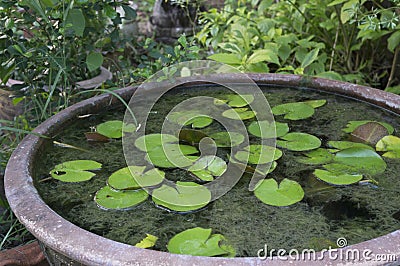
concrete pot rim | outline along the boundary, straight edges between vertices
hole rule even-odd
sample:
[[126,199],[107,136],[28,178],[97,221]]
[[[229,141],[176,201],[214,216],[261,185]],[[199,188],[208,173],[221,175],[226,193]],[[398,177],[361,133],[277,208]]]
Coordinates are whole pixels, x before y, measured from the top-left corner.
[[[5,185],[6,195],[10,205],[15,214],[33,235],[50,248],[84,264],[91,265],[245,265],[286,265],[289,261],[293,265],[303,265],[304,261],[287,258],[283,260],[273,259],[261,260],[255,257],[239,258],[215,258],[181,255],[143,249],[110,240],[94,234],[80,228],[65,220],[46,205],[40,197],[33,184],[32,173],[34,158],[45,140],[33,135],[27,135],[12,154],[7,166],[5,176]],[[248,74],[256,83],[262,85],[277,85],[293,87],[305,87],[339,94],[360,99],[400,114],[400,97],[396,95],[368,87],[342,82],[316,78],[311,78],[294,75],[266,74]],[[47,120],[37,127],[34,132],[45,135],[51,136],[56,133],[62,124],[70,122],[78,115],[100,111],[119,101],[111,95],[101,95],[73,105]],[[375,254],[395,254],[400,260],[400,229],[389,234],[342,249],[343,250],[349,249],[370,250]],[[337,260],[331,261],[327,255],[322,260],[308,261],[307,265],[358,263],[364,265],[375,265],[378,263],[364,260],[355,261]],[[137,87],[128,87],[116,91],[121,96],[128,101]],[[223,76],[230,81],[235,81],[235,75],[229,74]]]

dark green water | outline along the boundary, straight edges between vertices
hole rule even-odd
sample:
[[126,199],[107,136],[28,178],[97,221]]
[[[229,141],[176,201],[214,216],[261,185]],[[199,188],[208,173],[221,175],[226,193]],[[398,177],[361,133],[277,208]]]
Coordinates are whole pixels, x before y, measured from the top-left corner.
[[[45,202],[64,218],[85,229],[102,236],[118,241],[134,245],[149,233],[160,238],[153,249],[165,251],[168,240],[181,231],[198,226],[213,229],[213,233],[222,233],[235,248],[238,256],[257,256],[257,251],[267,244],[269,248],[290,250],[307,248],[322,249],[335,244],[338,237],[345,237],[350,245],[383,235],[400,228],[400,164],[398,160],[384,158],[388,166],[384,173],[373,177],[380,183],[378,187],[370,185],[353,185],[323,190],[317,190],[323,183],[311,174],[316,167],[299,163],[293,159],[300,153],[285,150],[282,158],[278,160],[278,168],[268,176],[280,181],[285,177],[299,182],[305,191],[305,198],[300,202],[287,207],[274,207],[263,204],[248,189],[249,176],[244,175],[235,187],[225,195],[202,210],[194,213],[186,214],[174,214],[158,208],[153,204],[150,198],[144,203],[131,210],[125,211],[106,211],[98,208],[93,198],[97,190],[104,186],[109,175],[113,172],[126,166],[123,154],[121,140],[114,140],[108,143],[90,143],[85,140],[84,132],[90,131],[89,127],[111,119],[123,119],[124,110],[117,110],[112,113],[97,115],[81,119],[61,132],[55,139],[60,142],[71,144],[87,150],[87,152],[71,149],[49,146],[44,150],[35,171],[36,186]],[[375,120],[391,124],[396,130],[395,135],[399,136],[400,124],[400,117],[381,109],[365,103],[326,93],[320,93],[310,90],[282,88],[265,88],[265,94],[271,106],[283,103],[316,99],[327,99],[327,105],[317,108],[313,117],[298,121],[288,121],[279,116],[276,120],[289,123],[290,131],[313,134],[322,140],[323,146],[329,140],[345,140],[349,137],[342,130],[350,120]],[[86,159],[95,160],[102,163],[103,167],[92,180],[80,183],[65,183],[55,180],[44,182],[36,182],[40,179],[48,177],[48,172],[57,164],[66,160]],[[212,87],[208,89],[194,88],[163,97],[151,113],[147,128],[150,133],[155,133],[171,108],[185,99],[200,95],[217,96],[224,92]],[[174,180],[193,180],[182,170],[167,171],[167,178]],[[255,137],[250,141],[258,141]]]

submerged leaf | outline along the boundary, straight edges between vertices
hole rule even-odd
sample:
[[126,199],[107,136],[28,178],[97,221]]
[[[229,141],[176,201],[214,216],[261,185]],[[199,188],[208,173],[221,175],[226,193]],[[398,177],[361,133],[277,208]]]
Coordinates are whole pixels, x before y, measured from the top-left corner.
[[138,243],[134,245],[136,246],[134,247],[144,248],[148,248],[153,247],[158,239],[159,238],[155,236],[150,234],[146,234],[147,236]]
[[386,152],[381,156],[384,156],[388,158],[400,158],[400,138],[392,135],[390,135],[382,138],[376,145],[376,150],[378,151],[382,151]]
[[274,115],[285,115],[284,117],[285,119],[294,120],[298,120],[307,118],[311,117],[314,113],[314,108],[308,104],[307,104],[303,102],[298,102],[294,103],[288,103],[279,105],[272,108],[272,111]]
[[320,147],[321,143],[320,139],[312,135],[306,133],[302,133],[294,132],[293,133],[289,133],[282,137],[281,136],[281,140],[277,140],[277,146],[288,149],[288,150],[297,151],[303,151],[315,149]]
[[256,185],[256,189],[254,191],[255,196],[263,202],[263,203],[274,206],[288,206],[298,202],[302,200],[304,196],[304,192],[300,184],[295,181],[284,178],[279,185],[274,179],[263,179],[260,183]]
[[55,179],[65,182],[80,182],[90,180],[95,174],[86,170],[95,170],[101,168],[102,164],[95,161],[89,160],[75,160],[73,161],[68,161],[57,165],[50,171],[50,175]]
[[218,133],[211,134],[210,137],[211,138],[214,140],[218,148],[219,147],[232,147],[240,145],[244,140],[245,138],[242,134],[235,132],[216,132]]
[[289,132],[289,127],[287,123],[274,122],[270,123],[269,121],[254,121],[249,125],[248,129],[249,133],[253,134],[255,136],[266,139],[269,138],[281,137],[285,135]]
[[201,208],[205,206],[210,202],[211,198],[211,192],[204,186],[197,184],[193,182],[184,182],[178,181],[175,188],[167,185],[163,185],[159,188],[153,190],[152,195],[152,199],[157,205],[162,206],[174,211],[181,212],[186,212],[196,210]]
[[235,254],[234,248],[228,244],[222,242],[227,242],[224,236],[220,234],[212,234],[211,236],[212,229],[207,229],[196,227],[197,228],[188,229],[184,231],[179,233],[170,239],[167,246],[168,250],[170,253],[191,255],[196,256],[224,256],[233,257]]
[[95,202],[101,207],[107,209],[127,209],[135,206],[145,201],[148,197],[147,192],[141,189],[139,190],[115,191],[108,186],[105,186],[96,193],[95,198]]
[[202,131],[190,129],[181,129],[179,133],[179,140],[184,141],[192,145],[197,144],[204,138],[209,136],[202,132]]
[[383,122],[368,120],[361,120],[359,121],[349,121],[346,126],[347,127],[343,129],[344,132],[349,133],[353,132],[356,128],[362,125],[372,122],[378,123],[385,127],[388,130],[389,134],[393,134],[394,130],[394,129],[390,124]]

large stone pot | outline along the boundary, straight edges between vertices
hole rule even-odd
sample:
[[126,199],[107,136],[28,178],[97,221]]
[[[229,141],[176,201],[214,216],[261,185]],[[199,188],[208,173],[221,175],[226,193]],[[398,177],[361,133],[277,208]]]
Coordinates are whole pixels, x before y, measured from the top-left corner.
[[[35,157],[39,156],[41,148],[46,140],[33,135],[27,135],[11,156],[6,170],[5,181],[6,196],[12,209],[17,217],[42,244],[49,259],[56,260],[72,265],[76,264],[95,265],[234,265],[292,265],[335,265],[339,264],[382,265],[382,262],[366,261],[362,258],[357,261],[347,261],[343,259],[330,260],[328,256],[323,256],[322,260],[307,261],[301,260],[296,261],[290,258],[261,260],[255,257],[241,258],[214,258],[172,254],[158,251],[141,249],[107,239],[84,230],[65,220],[44,203],[33,184],[32,174]],[[258,84],[282,85],[293,87],[305,87],[355,98],[371,103],[396,113],[400,115],[400,97],[395,95],[367,87],[341,82],[315,78],[307,78],[293,75],[251,74],[250,77]],[[110,95],[102,95],[84,101],[72,106],[52,117],[36,128],[35,132],[49,136],[53,136],[79,115],[98,112],[120,103],[116,98]],[[399,265],[400,255],[400,229],[384,236],[344,248],[344,250],[349,249],[370,250],[375,254],[394,254],[397,258],[397,262],[388,263],[391,265]],[[128,87],[116,92],[128,101],[136,88]],[[228,81],[235,81],[235,75],[226,75]]]

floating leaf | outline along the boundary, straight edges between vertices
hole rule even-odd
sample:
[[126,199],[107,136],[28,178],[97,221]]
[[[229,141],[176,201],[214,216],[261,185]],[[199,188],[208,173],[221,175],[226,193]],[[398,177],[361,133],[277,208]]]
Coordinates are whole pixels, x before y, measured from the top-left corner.
[[321,141],[316,137],[312,135],[306,133],[302,133],[294,132],[293,133],[289,133],[282,137],[280,138],[283,140],[277,140],[277,145],[280,147],[285,148],[289,150],[296,151],[303,151],[315,149],[320,147],[321,145]]
[[[266,139],[269,138],[281,137],[285,135],[289,132],[289,127],[287,123],[274,122],[270,123],[269,121],[253,121],[248,127],[248,131],[255,136]],[[274,126],[275,123],[275,128]]]
[[223,104],[226,103],[230,106],[233,107],[242,107],[246,106],[254,101],[254,96],[249,94],[250,95],[226,95],[219,98],[222,98],[222,101],[221,99],[217,99],[213,102],[217,105]]
[[288,103],[279,105],[272,108],[272,111],[274,115],[285,115],[284,117],[285,119],[294,120],[298,120],[307,118],[311,117],[314,113],[314,108],[308,104],[301,102],[297,102],[295,103]]
[[372,175],[379,174],[384,172],[386,168],[386,164],[380,156],[375,152],[369,149],[359,148],[349,148],[336,153],[334,160],[334,162],[347,165],[352,167],[360,174],[367,174]]
[[394,130],[394,129],[390,124],[383,122],[368,120],[361,120],[359,121],[349,121],[345,128],[343,130],[344,132],[349,133],[353,132],[356,128],[360,126],[371,122],[375,122],[380,124],[386,128],[388,130],[389,134],[393,134]]
[[235,153],[234,158],[239,161],[244,163],[257,164],[264,164],[269,163],[275,160],[278,160],[282,155],[282,151],[274,147],[263,145],[256,144],[252,144],[243,148],[243,150],[241,150]]
[[328,141],[328,146],[341,150],[347,149],[350,148],[359,148],[370,149],[374,151],[374,147],[373,149],[371,146],[361,143],[346,141]]
[[178,138],[172,135],[166,134],[148,134],[150,135],[145,135],[140,137],[135,141],[135,145],[139,150],[144,151],[150,151],[156,148],[158,148],[164,144],[169,143],[176,143],[180,140]]
[[181,168],[186,167],[192,164],[198,157],[188,157],[184,155],[189,155],[198,153],[198,151],[195,147],[187,145],[173,144],[166,144],[163,146],[155,147],[150,151],[146,154],[146,160],[150,162],[154,165],[159,167],[168,168],[172,168],[177,167]]
[[96,193],[95,198],[95,202],[101,207],[107,209],[127,209],[135,206],[145,201],[148,197],[147,192],[141,189],[139,190],[134,190],[118,191],[112,190],[109,186],[105,186]]
[[325,170],[317,169],[314,171],[314,175],[320,179],[330,184],[339,185],[347,185],[355,183],[360,181],[363,177],[361,174],[353,174],[335,173]]
[[100,169],[102,165],[96,161],[88,160],[76,160],[74,161],[68,161],[57,165],[50,171],[50,175],[55,179],[65,182],[80,182],[90,180],[95,174],[86,170],[93,170]]
[[167,119],[180,125],[192,125],[193,128],[203,128],[209,125],[213,122],[213,119],[207,115],[203,114],[202,111],[198,110],[190,110],[186,111],[178,112],[173,112],[168,114]]
[[305,101],[303,102],[309,105],[314,108],[318,108],[326,104],[327,101],[323,99],[319,100],[311,100]]
[[196,256],[223,256],[234,257],[235,253],[233,247],[229,245],[222,243],[227,241],[224,236],[220,234],[212,234],[211,236],[212,229],[207,229],[196,227],[197,228],[188,229],[184,231],[179,233],[170,239],[167,246],[168,250],[170,253],[191,255]]
[[295,181],[284,178],[281,182],[278,187],[278,183],[273,179],[265,179],[261,181],[256,185],[256,189],[254,191],[255,196],[263,202],[263,203],[274,206],[288,206],[298,202],[302,200],[304,196],[304,192],[300,184]]
[[334,155],[327,150],[322,148],[317,148],[319,149],[313,150],[305,154],[305,157],[299,157],[298,156],[297,161],[301,163],[314,165],[315,164],[325,164],[330,162],[334,159]]
[[214,176],[215,177],[221,176],[227,169],[227,166],[225,161],[219,157],[210,155],[211,156],[206,156],[202,157],[198,160],[190,167],[189,166],[188,171],[192,172],[195,175],[200,179],[204,181],[210,181],[214,180]]
[[130,166],[118,170],[110,175],[107,182],[109,186],[116,190],[135,189],[139,188],[144,187],[154,186],[160,184],[164,180],[165,174],[164,172],[156,168],[149,170],[145,172],[145,166]]
[[256,113],[253,111],[248,110],[248,108],[236,108],[232,109],[228,109],[221,114],[225,117],[236,120],[246,120],[255,117]]
[[107,142],[111,139],[103,135],[98,133],[99,132],[85,132],[85,136],[87,140],[87,141],[100,142]]
[[219,147],[232,147],[240,145],[244,140],[245,137],[241,134],[236,132],[220,132],[212,134],[210,136],[215,142],[218,148]]
[[138,243],[134,245],[136,246],[134,247],[145,248],[143,249],[153,247],[158,239],[159,238],[155,236],[150,234],[146,234],[147,236]]
[[113,138],[117,139],[122,137],[123,136],[123,132],[133,132],[136,130],[136,126],[132,124],[126,125],[121,121],[119,120],[111,120],[97,125],[96,129],[97,133],[98,133],[105,136],[109,138]]
[[368,122],[368,123],[358,126],[355,130],[351,132],[352,139],[356,141],[361,141],[375,145],[379,140],[385,136],[389,135],[388,129],[379,123],[375,122]]
[[174,211],[181,212],[186,212],[196,210],[201,208],[205,206],[210,202],[211,198],[211,192],[204,186],[197,184],[193,182],[184,182],[178,181],[176,184],[176,188],[167,185],[163,185],[159,188],[152,191],[152,199],[157,205],[162,206]]
[[392,135],[390,135],[382,138],[376,145],[376,150],[378,151],[382,151],[387,152],[382,155],[383,156],[390,158],[400,158],[400,138]]

